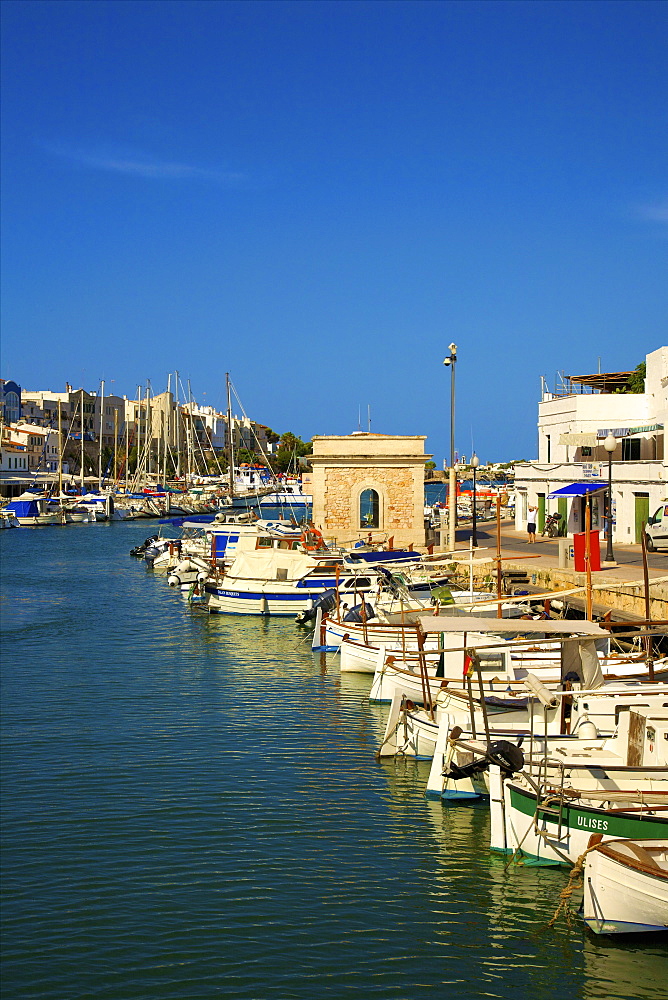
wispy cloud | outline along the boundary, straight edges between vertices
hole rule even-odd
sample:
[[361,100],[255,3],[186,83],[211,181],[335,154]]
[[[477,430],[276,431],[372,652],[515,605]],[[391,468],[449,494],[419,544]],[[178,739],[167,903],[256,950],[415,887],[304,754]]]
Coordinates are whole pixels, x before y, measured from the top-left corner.
[[638,212],[640,218],[649,221],[661,223],[668,223],[668,200],[652,204],[647,204],[639,207]]
[[168,161],[134,151],[102,149],[89,149],[49,144],[44,144],[44,148],[51,154],[81,167],[111,172],[148,179],[168,180],[201,179],[232,185],[247,181],[247,176],[240,172],[212,169],[176,161]]

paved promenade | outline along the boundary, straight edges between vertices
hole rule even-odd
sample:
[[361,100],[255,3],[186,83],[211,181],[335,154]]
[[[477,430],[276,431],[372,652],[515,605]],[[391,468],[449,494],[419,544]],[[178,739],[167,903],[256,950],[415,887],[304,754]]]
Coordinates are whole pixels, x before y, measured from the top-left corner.
[[[504,520],[501,526],[501,554],[504,559],[504,565],[512,559],[513,564],[523,562],[528,572],[535,572],[539,568],[559,569],[559,539],[538,536],[535,544],[528,544],[526,533],[515,531],[513,520]],[[614,545],[615,565],[602,564],[602,569],[593,574],[596,583],[619,581],[643,581],[642,551],[640,544]],[[475,558],[496,557],[496,523],[492,521],[482,521],[477,526],[478,550]],[[651,580],[668,576],[668,551],[648,553],[648,573]],[[456,533],[457,550],[468,551],[471,534],[470,522],[458,529]],[[582,574],[576,574],[572,568],[564,568],[559,571],[580,579]],[[601,556],[605,555],[605,540],[601,537]]]

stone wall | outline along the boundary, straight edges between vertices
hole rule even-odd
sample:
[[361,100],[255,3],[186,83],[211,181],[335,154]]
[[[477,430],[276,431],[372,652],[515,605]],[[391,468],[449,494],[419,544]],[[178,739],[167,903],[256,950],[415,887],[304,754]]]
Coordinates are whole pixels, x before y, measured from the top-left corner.
[[[607,578],[603,587],[599,585],[603,583],[594,572],[592,578],[594,607],[601,613],[609,609],[615,612],[615,619],[619,620],[628,615],[630,620],[634,618],[645,619],[644,582],[632,584],[622,579]],[[503,572],[525,571],[532,587],[538,587],[540,592],[559,591],[586,586],[586,575],[571,570],[537,566],[512,560],[503,560]],[[653,621],[668,621],[668,581],[654,582],[650,576],[650,616]],[[474,571],[474,585],[494,590],[496,586],[496,564],[491,560],[482,563],[476,560]],[[468,578],[468,560],[461,559],[456,561],[463,578]],[[584,601],[585,589],[573,597]]]
[[[370,531],[374,540],[393,537],[396,547],[412,544],[424,546],[424,460],[424,437],[403,438],[385,435],[355,434],[346,437],[315,438],[312,462],[311,488],[313,495],[313,520],[327,538],[348,541],[367,537]],[[367,489],[374,489],[379,495],[379,526],[372,528],[360,526],[360,496]]]

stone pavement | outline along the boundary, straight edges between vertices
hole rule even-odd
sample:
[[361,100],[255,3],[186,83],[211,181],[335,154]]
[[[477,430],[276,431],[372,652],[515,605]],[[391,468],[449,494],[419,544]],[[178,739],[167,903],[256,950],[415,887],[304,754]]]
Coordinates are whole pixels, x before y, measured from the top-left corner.
[[[528,544],[526,533],[515,530],[513,521],[507,520],[501,524],[501,551],[503,572],[526,573],[528,581],[527,590],[534,592],[550,592],[585,586],[586,574],[575,571],[571,566],[559,567],[559,540],[538,536],[535,544]],[[614,548],[615,564],[602,564],[601,571],[592,572],[595,610],[602,614],[611,609],[617,618],[645,618],[645,593],[641,545],[619,545]],[[668,551],[648,553],[648,576],[650,583],[650,616],[655,621],[668,620]],[[477,526],[478,549],[474,551],[478,580],[496,570],[492,561],[496,555],[496,524],[492,521],[484,521]],[[466,560],[470,550],[471,527],[469,523],[456,530],[457,561]],[[584,593],[569,598],[570,603],[577,607],[584,605]],[[601,540],[603,556],[606,544]]]

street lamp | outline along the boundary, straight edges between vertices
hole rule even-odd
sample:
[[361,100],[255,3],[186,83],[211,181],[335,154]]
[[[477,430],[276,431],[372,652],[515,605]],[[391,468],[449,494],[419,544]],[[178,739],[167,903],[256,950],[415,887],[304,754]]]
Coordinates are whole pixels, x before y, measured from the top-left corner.
[[450,355],[444,359],[444,365],[449,366],[451,370],[451,407],[450,430],[450,468],[454,467],[455,461],[455,366],[457,359],[457,346],[454,342],[449,345]]
[[477,522],[476,499],[476,473],[480,463],[478,456],[474,453],[471,459],[471,465],[473,472],[473,497],[472,520],[472,547],[478,547],[477,536]]
[[455,492],[455,499],[454,508],[451,500],[450,508],[450,534],[451,548],[454,548],[455,529],[457,522],[456,497],[456,482],[454,469],[455,465],[455,366],[457,359],[457,346],[454,342],[449,345],[450,355],[444,359],[444,365],[450,367],[451,373],[451,403],[450,426],[450,471],[449,476],[450,492]]
[[608,494],[606,528],[607,545],[606,550],[606,562],[613,562],[614,560],[612,537],[613,529],[612,483],[612,455],[616,448],[617,443],[613,434],[609,434],[604,441],[604,447],[608,454]]

